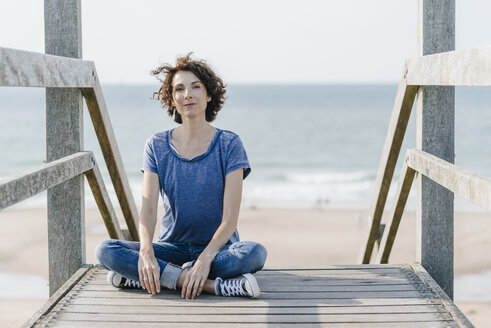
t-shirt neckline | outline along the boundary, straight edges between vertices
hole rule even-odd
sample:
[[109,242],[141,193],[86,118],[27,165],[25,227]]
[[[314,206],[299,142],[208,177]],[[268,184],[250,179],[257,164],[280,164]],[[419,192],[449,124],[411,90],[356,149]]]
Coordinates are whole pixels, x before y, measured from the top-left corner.
[[206,152],[202,154],[196,156],[190,159],[184,157],[179,154],[175,149],[171,142],[171,133],[176,129],[174,128],[172,129],[167,131],[167,140],[168,146],[171,152],[178,158],[183,161],[189,162],[196,161],[197,161],[207,156],[213,149],[217,139],[221,131],[219,128],[216,128],[215,134],[213,139],[210,143],[210,144]]

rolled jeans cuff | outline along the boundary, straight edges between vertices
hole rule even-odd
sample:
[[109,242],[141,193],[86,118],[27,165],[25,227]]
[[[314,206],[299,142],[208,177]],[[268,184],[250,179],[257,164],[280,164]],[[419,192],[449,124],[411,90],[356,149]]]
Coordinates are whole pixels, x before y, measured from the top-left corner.
[[182,270],[182,268],[178,266],[171,263],[167,263],[167,265],[165,266],[160,279],[161,281],[161,285],[169,289],[174,290],[177,288],[177,284],[178,278]]
[[196,261],[197,260],[192,260],[194,261],[190,261],[183,264],[182,268],[183,270],[187,270],[191,269]]

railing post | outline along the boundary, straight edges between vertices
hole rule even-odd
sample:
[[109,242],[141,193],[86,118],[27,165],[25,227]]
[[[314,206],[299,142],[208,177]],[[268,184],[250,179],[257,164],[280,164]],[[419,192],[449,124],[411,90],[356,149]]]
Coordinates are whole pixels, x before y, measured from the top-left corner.
[[[80,175],[48,190],[48,226],[49,260],[49,290],[50,296],[85,263],[85,240],[84,185],[83,175]],[[79,151],[83,150],[83,99],[80,89],[58,88],[46,88],[46,130],[47,162],[49,162]],[[45,16],[45,50],[47,54],[78,58],[82,58],[81,19],[81,0],[45,0],[44,6]]]
[[[417,232],[417,259],[449,297],[453,299],[453,241],[454,197],[453,193],[418,173],[417,178],[418,183],[417,218],[418,227]],[[417,148],[439,157],[454,164],[454,126],[455,88],[447,86],[429,86],[419,88],[417,104]],[[455,0],[419,0],[419,21],[418,27],[419,49],[420,55],[424,55],[455,50]]]

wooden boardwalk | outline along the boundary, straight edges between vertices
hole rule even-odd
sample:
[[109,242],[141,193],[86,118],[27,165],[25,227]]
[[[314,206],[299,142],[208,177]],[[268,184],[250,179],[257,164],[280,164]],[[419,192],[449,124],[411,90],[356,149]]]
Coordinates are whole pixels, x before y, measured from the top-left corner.
[[347,265],[308,269],[304,268],[267,269],[255,274],[263,291],[259,299],[219,297],[205,294],[194,300],[182,300],[178,291],[165,290],[153,297],[143,290],[117,290],[106,283],[107,270],[97,267],[81,269],[71,278],[25,326],[46,327],[207,327],[268,327],[298,325],[320,327],[473,327],[420,265],[395,266],[391,265]]

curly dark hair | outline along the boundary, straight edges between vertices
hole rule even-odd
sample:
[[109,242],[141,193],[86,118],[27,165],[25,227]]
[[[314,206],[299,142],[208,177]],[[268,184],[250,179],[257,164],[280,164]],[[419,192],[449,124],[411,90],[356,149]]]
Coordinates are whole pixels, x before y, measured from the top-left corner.
[[[177,58],[176,65],[165,64],[158,67],[151,72],[162,84],[159,90],[153,93],[152,98],[159,100],[163,108],[167,108],[167,112],[170,117],[174,116],[174,121],[179,124],[182,124],[182,118],[175,107],[172,103],[173,96],[172,81],[175,74],[179,71],[188,71],[194,73],[197,77],[205,86],[207,93],[211,98],[211,101],[207,103],[206,114],[206,121],[210,122],[214,121],[218,113],[221,109],[225,100],[226,86],[220,77],[217,76],[207,63],[203,60],[191,59],[192,51],[184,57]],[[159,77],[160,73],[164,75],[164,80]]]

